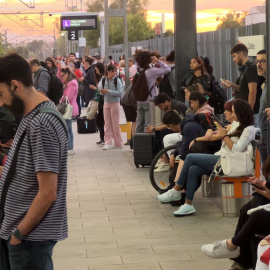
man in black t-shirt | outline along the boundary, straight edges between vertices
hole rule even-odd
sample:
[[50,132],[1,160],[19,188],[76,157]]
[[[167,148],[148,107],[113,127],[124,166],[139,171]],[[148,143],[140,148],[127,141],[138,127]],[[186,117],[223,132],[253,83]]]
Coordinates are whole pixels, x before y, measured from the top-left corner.
[[260,96],[261,92],[257,90],[258,77],[257,68],[255,64],[251,62],[248,56],[248,51],[247,47],[243,44],[238,44],[233,47],[230,53],[232,56],[233,60],[239,67],[240,75],[239,80],[239,84],[235,84],[227,80],[221,86],[228,88],[232,87],[235,91],[235,98],[242,99],[248,101],[253,109],[255,115],[254,116],[257,125],[257,115],[259,111],[260,101]]

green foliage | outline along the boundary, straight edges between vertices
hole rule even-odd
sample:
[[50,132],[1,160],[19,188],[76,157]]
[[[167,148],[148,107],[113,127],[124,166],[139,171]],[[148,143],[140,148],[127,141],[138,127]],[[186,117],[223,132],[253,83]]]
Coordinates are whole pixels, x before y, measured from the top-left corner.
[[57,45],[58,53],[60,55],[65,55],[66,51],[65,53],[65,37],[61,36],[59,36],[56,41]]
[[[151,24],[147,22],[146,17],[145,8],[149,1],[147,0],[128,0],[127,3],[128,14],[127,18],[128,24],[128,38],[129,42],[133,42],[142,40],[146,40],[154,37],[155,33],[151,26]],[[123,44],[123,35],[124,29],[123,22],[123,18],[119,17],[114,17],[109,19],[109,45]],[[98,18],[98,29],[94,30],[84,31],[84,34],[87,40],[87,45],[93,47],[91,48],[96,48],[100,35],[100,24]],[[89,0],[86,4],[88,8],[88,12],[99,12],[103,10],[103,5],[104,1],[98,0]],[[121,7],[122,0],[115,0],[111,3],[110,8],[117,8]]]
[[174,36],[174,33],[172,29],[167,29],[164,34],[164,37],[169,37]]
[[243,26],[244,24],[244,18],[246,14],[247,13],[240,14],[242,13],[230,12],[231,13],[227,13],[226,16],[222,17],[223,18],[217,17],[216,20],[220,22],[218,26],[217,25],[217,30],[229,28],[233,28]]
[[5,54],[4,42],[2,37],[0,34],[0,56],[4,56]]

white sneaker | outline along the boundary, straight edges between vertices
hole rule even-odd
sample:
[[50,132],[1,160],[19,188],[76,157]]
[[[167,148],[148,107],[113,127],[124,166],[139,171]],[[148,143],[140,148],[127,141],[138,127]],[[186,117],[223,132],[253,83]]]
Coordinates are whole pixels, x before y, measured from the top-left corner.
[[177,201],[181,199],[181,194],[180,190],[179,192],[173,192],[173,189],[171,189],[166,192],[157,196],[158,200],[163,203],[167,203],[171,201]]
[[164,165],[165,164],[167,163],[163,163],[165,162],[161,159],[160,158],[156,164],[156,167],[159,167]]
[[155,173],[166,172],[166,171],[170,171],[170,167],[169,164],[163,164],[165,165],[161,165],[154,170]]
[[72,150],[68,150],[68,155],[74,155],[75,153],[73,149]]
[[114,146],[112,145],[106,145],[101,149],[105,150],[109,150],[113,149]]
[[120,149],[124,148],[124,145],[120,145],[122,146],[115,146],[112,148],[116,149]]
[[212,258],[218,259],[221,258],[235,258],[239,257],[240,253],[240,247],[236,247],[238,248],[235,250],[229,250],[227,246],[227,240],[222,240],[224,241],[218,241],[212,244],[208,244],[204,245],[201,247],[201,251],[206,255]]
[[192,206],[194,205],[185,204],[181,206],[177,209],[179,210],[174,211],[174,216],[184,216],[194,214],[192,213],[196,212],[196,209]]

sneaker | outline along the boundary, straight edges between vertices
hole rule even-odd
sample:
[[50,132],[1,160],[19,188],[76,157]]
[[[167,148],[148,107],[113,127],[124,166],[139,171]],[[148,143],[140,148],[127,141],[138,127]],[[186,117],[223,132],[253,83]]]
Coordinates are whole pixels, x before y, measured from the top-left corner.
[[240,253],[240,249],[238,246],[236,250],[229,250],[227,246],[227,240],[222,240],[224,241],[218,241],[212,244],[208,244],[204,245],[201,247],[201,251],[206,255],[212,258],[218,259],[221,258],[235,258],[239,257]]
[[122,146],[115,146],[112,148],[116,149],[120,149],[124,148],[124,145],[120,145]]
[[179,209],[173,212],[174,216],[184,216],[194,214],[192,213],[196,212],[196,209],[192,206],[194,205],[184,204],[178,208]]
[[163,163],[165,162],[161,159],[159,159],[155,166],[155,167],[159,167],[165,164],[167,163]]
[[153,171],[156,173],[165,172],[170,171],[170,167],[169,164],[165,164],[163,165],[162,165],[158,167]]
[[101,149],[105,150],[109,150],[113,149],[114,146],[112,145],[106,145]]
[[74,155],[75,153],[73,149],[72,150],[68,150],[68,155]]
[[102,140],[98,142],[95,143],[98,145],[104,145],[106,143]]
[[181,195],[181,199],[177,201],[172,201],[169,203],[173,206],[177,206],[180,207],[180,206],[185,204],[186,193],[183,193],[182,191]]
[[181,193],[180,191],[176,193],[177,192],[173,192],[173,189],[171,189],[166,192],[157,196],[158,200],[163,203],[169,203],[171,201],[178,201],[181,197]]

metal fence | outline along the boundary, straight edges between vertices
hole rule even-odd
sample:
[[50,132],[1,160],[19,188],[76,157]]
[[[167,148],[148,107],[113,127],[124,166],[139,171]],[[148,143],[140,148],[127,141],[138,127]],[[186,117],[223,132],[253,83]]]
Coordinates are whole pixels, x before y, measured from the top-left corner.
[[[225,29],[211,32],[199,33],[197,35],[197,48],[199,56],[207,56],[213,66],[216,79],[222,78],[230,80],[235,82],[239,75],[237,66],[232,61],[231,55],[229,53],[232,47],[238,43],[238,36],[266,35],[266,23],[261,23],[237,28]],[[141,47],[144,49],[159,51],[164,56],[169,54],[174,48],[174,37],[156,37],[153,39],[129,43],[130,52],[129,53],[131,57],[131,47]],[[123,44],[110,47],[109,51],[115,61],[119,61],[119,57],[123,54]],[[95,49],[91,49],[91,55],[101,51],[97,48]],[[230,92],[228,97],[230,97]]]

